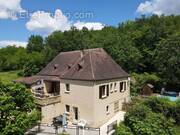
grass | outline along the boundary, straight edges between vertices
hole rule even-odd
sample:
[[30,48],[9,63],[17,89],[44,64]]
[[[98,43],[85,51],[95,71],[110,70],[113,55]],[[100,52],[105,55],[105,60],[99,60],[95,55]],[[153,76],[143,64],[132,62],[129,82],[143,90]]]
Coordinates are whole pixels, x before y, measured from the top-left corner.
[[9,83],[18,78],[17,72],[18,74],[19,70],[15,70],[17,71],[2,72],[0,72],[0,81],[2,81],[4,83]]

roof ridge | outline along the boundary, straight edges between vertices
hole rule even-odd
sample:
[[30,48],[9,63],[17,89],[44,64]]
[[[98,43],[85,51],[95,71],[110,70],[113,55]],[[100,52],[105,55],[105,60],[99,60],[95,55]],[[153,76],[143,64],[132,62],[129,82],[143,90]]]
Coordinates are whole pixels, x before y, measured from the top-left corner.
[[92,64],[92,54],[91,56],[92,52],[89,52],[90,62],[92,74],[93,79],[95,80],[94,70]]
[[85,51],[89,51],[87,52],[97,50],[103,50],[103,48],[92,48],[90,49],[86,49],[78,50],[68,51],[60,52],[59,54],[67,53],[71,53]]

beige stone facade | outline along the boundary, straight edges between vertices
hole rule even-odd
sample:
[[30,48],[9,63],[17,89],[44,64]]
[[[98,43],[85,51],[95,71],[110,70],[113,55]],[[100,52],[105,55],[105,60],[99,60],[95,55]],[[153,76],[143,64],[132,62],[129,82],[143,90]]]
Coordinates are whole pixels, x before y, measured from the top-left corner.
[[48,123],[52,122],[53,118],[62,115],[66,114],[68,120],[68,124],[77,124],[79,120],[83,120],[87,122],[87,126],[98,128],[104,125],[108,131],[112,130],[113,124],[118,122],[122,120],[122,116],[117,114],[121,112],[123,103],[130,101],[130,75],[123,70],[106,52],[103,48],[93,48],[95,49],[80,50],[68,52],[62,52],[57,55],[53,60],[36,75],[29,77],[21,78],[15,81],[27,85],[25,86],[31,87],[33,93],[36,99],[36,102],[42,114],[42,123]]
[[[60,91],[59,95],[52,96],[48,97],[44,97],[47,98],[43,100],[48,101],[43,104],[40,104],[42,115],[42,123],[48,123],[52,122],[52,119],[57,116],[62,115],[66,113],[70,124],[74,123],[81,119],[86,120],[89,126],[94,127],[99,127],[105,123],[114,116],[120,111],[122,110],[122,106],[123,102],[128,102],[130,98],[130,82],[129,78],[121,78],[119,79],[108,80],[100,81],[89,81],[67,80],[62,80],[58,83],[60,83]],[[100,87],[104,85],[109,88],[108,92],[106,88],[105,89],[105,96],[101,98],[100,97]],[[50,88],[51,83],[49,82],[44,82],[45,86],[44,90],[46,94]],[[123,87],[125,87],[123,91],[124,92],[120,92],[120,84],[121,82],[125,82]],[[67,113],[66,106],[70,106],[68,107],[69,109]],[[69,91],[65,90],[67,89],[67,84],[69,87]],[[107,97],[107,92],[109,93]]]

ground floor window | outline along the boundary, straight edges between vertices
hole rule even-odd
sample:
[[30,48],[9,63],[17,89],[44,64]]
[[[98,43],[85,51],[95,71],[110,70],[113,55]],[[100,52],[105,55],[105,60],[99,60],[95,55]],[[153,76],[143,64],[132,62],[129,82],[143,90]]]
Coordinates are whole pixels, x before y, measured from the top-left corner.
[[70,106],[68,105],[65,106],[66,112],[66,113],[70,113]]
[[107,126],[107,133],[108,133],[112,132],[115,128],[116,125],[117,127],[117,121],[114,121],[114,122]]
[[78,108],[77,107],[73,107],[74,119],[77,120],[78,120],[79,116],[78,115]]

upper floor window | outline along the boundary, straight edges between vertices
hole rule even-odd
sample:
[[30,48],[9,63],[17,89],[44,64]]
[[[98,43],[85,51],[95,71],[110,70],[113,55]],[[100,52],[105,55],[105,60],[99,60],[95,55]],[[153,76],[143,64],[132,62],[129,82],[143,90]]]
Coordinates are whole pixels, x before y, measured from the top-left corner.
[[52,82],[51,85],[51,92],[55,94],[58,94],[59,96],[60,92],[60,83],[58,82]]
[[110,86],[110,91],[112,94],[113,90],[113,83],[111,83]]
[[66,87],[65,92],[68,92],[69,94],[70,90],[70,84],[66,84]]
[[114,83],[114,90],[116,93],[117,89],[117,83]]
[[127,85],[126,87],[127,84],[125,80],[124,82],[120,82],[120,92],[122,92],[126,91]]
[[106,92],[105,85],[101,86],[99,86],[99,98],[105,98],[106,96]]
[[99,86],[99,98],[102,99],[107,97],[108,95],[109,97],[109,85],[101,85],[103,86]]

